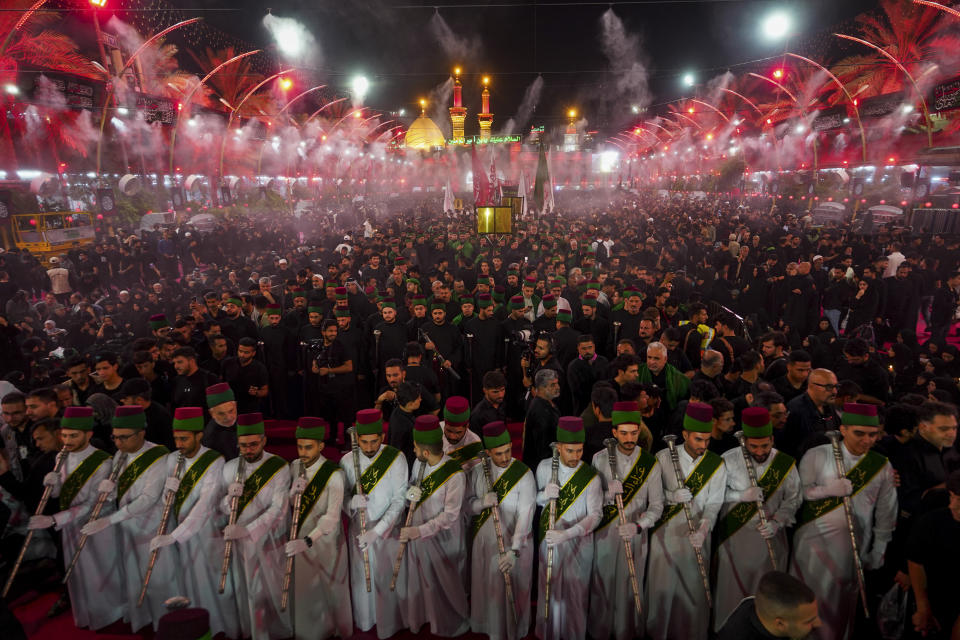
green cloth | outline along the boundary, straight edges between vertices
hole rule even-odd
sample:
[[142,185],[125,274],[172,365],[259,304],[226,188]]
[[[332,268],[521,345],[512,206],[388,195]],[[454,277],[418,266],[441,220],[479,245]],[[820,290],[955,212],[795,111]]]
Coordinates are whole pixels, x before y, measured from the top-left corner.
[[101,450],[97,449],[90,454],[66,479],[62,486],[59,498],[60,511],[68,509],[72,504],[72,502],[89,479],[104,462],[112,458],[109,454]]
[[200,455],[186,471],[181,479],[174,501],[174,516],[178,518],[180,510],[186,499],[208,469],[221,455],[215,450],[209,449]]
[[126,466],[117,481],[117,500],[118,504],[127,491],[140,476],[155,463],[168,454],[169,450],[164,445],[156,445],[141,454]]
[[[500,476],[494,483],[491,489],[497,496],[498,504],[502,503],[504,499],[529,470],[525,464],[517,460],[513,460],[510,465]],[[470,538],[472,540],[492,514],[492,508],[487,508],[482,510],[479,514],[471,519]]]
[[[673,365],[666,364],[666,385],[665,394],[668,406],[671,412],[676,409],[680,401],[689,397],[689,390],[690,380]],[[646,364],[639,366],[639,383],[652,383],[653,379],[652,374]]]
[[[888,462],[888,458],[873,450],[869,450],[857,464],[848,471],[845,477],[850,480],[853,487],[851,498],[861,491]],[[832,511],[844,503],[842,497],[829,497],[818,500],[803,502],[797,521],[798,528]]]
[[[589,464],[581,463],[580,467],[560,489],[560,494],[556,501],[556,522],[560,519],[567,509],[574,504],[577,499],[597,474],[596,470]],[[542,541],[549,526],[549,503],[542,511],[537,532],[537,542]]]
[[391,446],[387,445],[361,475],[360,482],[364,495],[370,494],[375,488],[379,482],[386,474],[392,464],[397,458],[400,452],[399,450]]
[[[768,500],[779,488],[796,462],[791,456],[778,451],[765,472],[758,480],[757,484],[763,491],[764,501]],[[721,544],[738,532],[740,528],[752,519],[758,509],[756,502],[741,502],[736,504],[718,524],[717,545]]]
[[304,521],[321,495],[333,473],[339,469],[338,465],[328,460],[325,460],[308,484],[301,497],[300,504],[297,535],[301,534],[298,528],[302,527]]
[[[636,461],[627,475],[622,481],[623,489],[622,500],[624,510],[646,481],[657,462],[655,457],[648,452],[641,450]],[[602,518],[595,530],[598,531],[604,528],[619,518],[618,508],[615,504],[603,506]]]
[[237,518],[241,515],[246,507],[256,496],[263,487],[267,485],[272,478],[282,469],[286,466],[285,460],[278,456],[272,455],[259,466],[245,481],[242,494],[238,503]]
[[[703,455],[698,463],[691,471],[684,483],[694,498],[703,489],[722,464],[722,458],[714,452],[708,450]],[[651,530],[652,533],[668,522],[675,516],[683,510],[683,504],[678,503],[665,507],[660,519]]]
[[462,472],[461,465],[451,459],[449,459],[428,475],[420,485],[421,495],[416,507],[418,508],[441,486],[451,477],[458,472]]

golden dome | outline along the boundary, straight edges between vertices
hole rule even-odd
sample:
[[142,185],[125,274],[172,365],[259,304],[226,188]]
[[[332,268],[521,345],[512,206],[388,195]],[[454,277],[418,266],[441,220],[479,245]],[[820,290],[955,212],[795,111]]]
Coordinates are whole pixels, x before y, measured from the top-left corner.
[[411,124],[406,133],[405,140],[405,147],[413,149],[432,149],[438,147],[445,147],[446,141],[442,132],[438,126],[428,117],[421,115]]

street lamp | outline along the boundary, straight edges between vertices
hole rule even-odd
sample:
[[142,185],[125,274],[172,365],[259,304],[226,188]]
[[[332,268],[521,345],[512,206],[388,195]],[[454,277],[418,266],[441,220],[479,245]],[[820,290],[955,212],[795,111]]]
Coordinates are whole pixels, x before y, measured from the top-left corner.
[[789,14],[783,11],[776,11],[766,16],[761,23],[761,30],[766,39],[773,41],[777,41],[783,39],[788,36],[791,29],[792,23]]
[[683,85],[686,87],[693,87],[696,81],[694,74],[690,72],[688,72],[683,75],[681,80]]
[[369,89],[369,82],[367,78],[363,76],[357,76],[352,80],[351,87],[353,95],[357,104],[362,104]]

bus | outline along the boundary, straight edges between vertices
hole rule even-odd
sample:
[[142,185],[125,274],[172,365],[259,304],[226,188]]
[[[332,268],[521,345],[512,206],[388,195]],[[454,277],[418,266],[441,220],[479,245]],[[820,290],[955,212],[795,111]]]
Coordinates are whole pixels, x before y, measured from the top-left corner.
[[44,265],[48,265],[49,258],[66,252],[71,249],[94,244],[95,232],[92,213],[61,211],[30,214],[17,214],[12,216],[12,227],[15,245],[20,249],[27,250],[37,256]]

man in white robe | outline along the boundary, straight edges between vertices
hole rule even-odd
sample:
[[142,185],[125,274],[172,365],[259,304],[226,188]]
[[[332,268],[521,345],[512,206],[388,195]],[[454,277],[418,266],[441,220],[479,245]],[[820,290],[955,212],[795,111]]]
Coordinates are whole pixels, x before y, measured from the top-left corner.
[[[218,592],[224,544],[221,532],[226,520],[217,508],[224,490],[223,477],[224,459],[218,452],[201,445],[204,433],[203,410],[199,407],[179,407],[175,411],[172,427],[174,441],[178,451],[168,455],[165,462],[167,479],[165,483],[166,490],[175,492],[166,534],[154,537],[150,549],[160,549],[159,556],[168,553],[162,548],[173,544],[179,554],[182,593],[167,592],[168,597],[183,595],[190,599],[193,606],[205,608],[209,613],[210,628],[213,635],[223,632],[227,637],[239,637],[240,629],[232,582],[228,580],[223,595]],[[179,475],[175,472],[182,455],[183,463]]]
[[[340,465],[344,473],[346,490],[351,496],[350,501],[344,501],[344,510],[350,519],[347,540],[350,557],[350,581],[354,622],[361,631],[368,631],[375,626],[379,639],[388,638],[403,628],[400,597],[406,590],[405,583],[398,580],[395,591],[390,589],[392,570],[399,549],[399,526],[407,489],[408,468],[405,456],[396,448],[383,444],[382,413],[375,408],[357,411],[355,428],[358,450],[341,458]],[[368,592],[364,559],[368,560],[370,571],[370,588]],[[361,511],[365,519],[366,531],[361,533]],[[357,488],[358,466],[362,492]]]
[[353,634],[353,627],[348,580],[348,554],[345,546],[341,521],[343,497],[343,475],[339,466],[321,455],[329,425],[319,417],[300,417],[296,434],[299,460],[292,462],[290,472],[293,479],[290,496],[295,505],[298,493],[300,501],[297,538],[286,543],[286,555],[294,558],[294,575],[289,607],[293,608],[294,636],[297,640],[322,640],[335,635],[345,639]]
[[80,532],[96,537],[112,525],[118,525],[117,537],[120,543],[119,551],[122,555],[124,598],[126,605],[125,619],[135,631],[152,624],[156,630],[160,618],[168,611],[164,604],[170,590],[179,593],[178,557],[175,550],[157,559],[143,605],[137,605],[150,557],[150,543],[158,528],[162,516],[163,506],[161,499],[166,478],[164,458],[170,451],[165,447],[145,440],[146,417],[140,405],[117,406],[112,423],[113,439],[119,449],[115,455],[115,464],[121,464],[121,473],[112,489],[116,492],[117,510],[107,518],[100,518],[83,526]]
[[[558,467],[557,481],[553,483],[552,472],[553,458],[542,460],[538,465],[536,476],[538,487],[537,502],[543,509],[538,527],[539,550],[538,592],[535,633],[542,640],[583,640],[586,634],[589,592],[593,559],[593,532],[602,515],[603,489],[595,469],[581,460],[585,438],[582,420],[578,417],[561,417],[558,422],[556,452]],[[549,527],[550,500],[555,500],[555,524]],[[550,593],[547,599],[546,590],[547,565],[551,564]]]
[[[742,412],[743,448],[737,447],[723,454],[726,477],[725,503],[718,522],[716,543],[717,571],[715,594],[714,628],[718,631],[743,599],[754,595],[762,576],[773,569],[785,571],[789,550],[786,537],[786,528],[792,526],[801,501],[800,479],[793,458],[773,448],[773,434],[769,411],[762,407],[749,407]],[[758,486],[753,486],[744,455],[745,447]],[[758,499],[763,501],[766,524],[761,526],[757,504]],[[767,543],[772,547],[775,567],[771,561]]]
[[[112,469],[112,460],[109,454],[90,445],[94,424],[93,409],[89,407],[66,407],[61,422],[61,438],[66,454],[66,460],[58,473],[50,472],[44,479],[44,484],[53,487],[52,498],[59,500],[59,511],[52,516],[42,515],[30,517],[28,528],[34,530],[54,527],[61,532],[64,561],[68,565],[74,557],[81,535],[80,530],[87,521],[100,493],[101,485],[108,480]],[[110,529],[88,540],[67,583],[75,624],[79,628],[100,629],[122,618],[125,612],[122,587],[121,556],[118,552],[119,544],[116,530]],[[109,499],[100,514],[101,518],[108,518],[114,510],[113,501]]]
[[[613,637],[617,640],[630,640],[643,634],[643,590],[648,541],[647,531],[657,522],[663,512],[663,495],[660,466],[654,456],[637,446],[642,420],[637,402],[615,402],[612,414],[616,475],[612,472],[608,448],[594,454],[592,465],[600,475],[605,487],[603,515],[594,536],[594,570],[592,576],[590,606],[591,636],[597,640]],[[631,547],[642,610],[637,611],[625,548],[628,543]],[[625,524],[620,524],[616,500],[618,493],[622,499]]]
[[[691,402],[687,407],[683,423],[683,445],[675,447],[683,483],[679,483],[669,448],[659,451],[656,456],[662,469],[661,476],[667,506],[651,533],[646,589],[647,617],[647,636],[652,640],[706,640],[708,632],[710,615],[708,595],[695,552],[700,551],[708,581],[710,566],[710,535],[722,506],[726,482],[722,458],[708,449],[711,437],[713,417],[712,407],[707,403]],[[689,505],[693,532],[688,525],[683,505]]]
[[[282,458],[264,451],[266,441],[262,416],[258,412],[237,416],[237,433],[240,456],[224,464],[221,481],[227,486],[227,495],[220,500],[220,512],[230,517],[232,498],[237,497],[239,506],[236,523],[225,527],[223,534],[225,541],[233,541],[230,570],[236,597],[242,635],[257,640],[276,640],[288,638],[292,635],[289,612],[280,611],[281,590],[285,563],[284,547],[289,529],[288,491],[290,484],[289,466]],[[243,467],[239,483],[237,479],[238,465],[242,463]]]
[[410,481],[412,485],[407,491],[408,508],[414,514],[400,531],[400,544],[406,543],[406,593],[401,596],[401,608],[406,626],[415,634],[428,623],[432,634],[443,637],[455,637],[469,630],[469,609],[463,582],[466,562],[466,546],[461,517],[466,481],[460,464],[443,454],[442,431],[437,417],[429,414],[417,417],[414,426],[414,450],[417,458],[411,469]]
[[[531,537],[537,489],[532,471],[520,461],[512,458],[512,442],[504,422],[496,421],[483,426],[483,441],[488,459],[475,466],[469,475],[470,493],[475,497],[468,500],[466,510],[472,515],[468,539],[472,538],[471,573],[471,592],[475,594],[471,601],[470,627],[473,632],[485,634],[493,640],[513,640],[524,637],[530,625],[530,608],[534,544]],[[493,514],[494,508],[498,509],[504,548],[503,555],[499,551]],[[510,575],[513,600],[507,598],[504,575]],[[485,463],[490,472],[489,483],[484,470]]]
[[823,625],[818,633],[821,640],[843,640],[850,637],[860,600],[853,548],[842,499],[849,496],[856,539],[864,570],[879,569],[883,564],[885,551],[895,528],[898,510],[897,496],[892,468],[886,458],[871,449],[881,431],[875,405],[846,403],[842,414],[840,432],[844,439],[838,444],[847,476],[841,477],[838,472],[832,443],[810,448],[800,461],[799,472],[804,498],[793,543],[794,554],[790,570],[816,593]]

